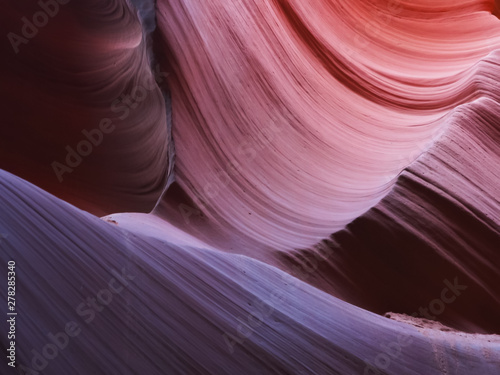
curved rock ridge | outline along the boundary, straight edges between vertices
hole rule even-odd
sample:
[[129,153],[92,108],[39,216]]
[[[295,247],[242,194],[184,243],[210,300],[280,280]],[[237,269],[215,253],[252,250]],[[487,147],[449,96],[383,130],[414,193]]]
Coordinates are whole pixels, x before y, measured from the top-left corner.
[[164,99],[158,87],[168,74],[157,66],[150,70],[143,31],[135,10],[125,1],[49,1],[36,2],[2,2],[1,33],[0,51],[3,57],[0,66],[2,85],[0,96],[3,123],[0,132],[0,167],[25,178],[66,200],[99,215],[120,211],[150,211],[163,191],[168,177],[168,148],[169,140]]
[[[145,233],[138,220],[135,230],[127,230],[75,208],[11,174],[0,170],[0,224],[3,235],[1,258],[3,264],[15,258],[20,293],[17,339],[20,371],[40,370],[44,374],[222,374],[381,374],[376,366],[383,363],[384,374],[470,374],[471,367],[485,375],[498,373],[500,338],[495,335],[468,335],[414,322],[410,325],[376,315],[348,304],[261,262],[203,247],[187,235],[179,232],[157,234]],[[0,288],[0,301],[6,305],[6,289]],[[51,342],[57,342],[62,346],[51,351]],[[1,336],[1,347],[6,348],[5,337]],[[6,270],[3,266],[0,272],[6,279]]]
[[[498,97],[490,96],[457,108],[447,120],[448,124],[442,136],[421,156],[400,174],[392,191],[372,209],[315,246],[297,251],[281,251],[260,247],[258,243],[246,237],[232,237],[189,208],[189,202],[182,203],[186,221],[172,220],[178,227],[191,229],[196,237],[227,251],[247,255],[273,265],[322,290],[365,309],[382,314],[387,311],[398,312],[443,322],[453,327],[470,332],[499,333],[500,298],[498,294],[500,254],[497,247],[500,242],[500,192],[498,188],[500,173],[500,107]],[[176,204],[158,209],[158,214],[150,218],[119,215],[111,215],[119,224],[131,229],[142,219],[145,226],[156,233],[169,230],[166,217],[172,218]],[[170,192],[171,202],[181,202],[183,198]],[[489,63],[497,61],[499,54],[489,55]]]
[[[316,157],[316,162],[307,161],[307,173],[285,173],[287,166],[295,167],[302,162],[296,158],[314,154],[295,149],[295,159],[285,160],[281,147],[289,147],[295,133],[272,123],[267,130],[254,121],[256,129],[267,131],[258,148],[259,136],[246,137],[243,146],[237,142],[239,130],[247,129],[261,102],[238,102],[240,91],[228,90],[219,107],[204,105],[218,100],[216,88],[234,84],[234,77],[265,67],[264,57],[255,55],[261,64],[206,71],[207,64],[217,67],[226,63],[226,55],[211,54],[211,33],[197,18],[186,23],[169,22],[175,18],[182,19],[188,14],[205,19],[216,16],[226,21],[236,10],[223,4],[207,6],[207,13],[187,6],[160,5],[159,22],[170,43],[168,51],[184,60],[172,62],[175,75],[171,77],[178,123],[187,125],[175,129],[179,153],[178,184],[168,191],[155,214],[217,248],[250,256],[278,267],[344,300],[378,313],[394,311],[442,321],[454,327],[471,332],[499,332],[498,263],[500,195],[497,187],[499,176],[498,93],[495,89],[499,74],[499,56],[498,52],[486,53],[497,44],[498,33],[496,28],[482,29],[499,23],[478,3],[469,2],[443,13],[444,3],[434,9],[400,7],[397,20],[375,36],[386,41],[391,30],[413,35],[412,44],[404,44],[402,56],[413,62],[413,71],[392,69],[386,81],[394,83],[405,74],[408,79],[392,87],[393,95],[399,95],[398,111],[417,122],[430,113],[440,113],[430,126],[435,128],[432,142],[416,144],[419,148],[410,158],[421,156],[400,174],[388,196],[356,220],[315,247],[295,252],[289,251],[320,227],[306,224],[326,218],[311,208],[310,198],[319,202],[319,179],[314,179],[314,170],[322,177],[329,176],[320,170],[338,165]],[[452,304],[446,304],[440,294],[449,284],[466,286],[467,290]],[[214,117],[216,112],[226,119],[246,113],[246,120],[221,127],[220,121],[208,122],[202,110]],[[275,97],[286,82],[263,82],[253,79],[251,91],[259,83],[275,86],[266,94]],[[398,20],[413,18],[422,28],[406,30]],[[427,19],[440,19],[445,25],[443,33],[437,34]],[[308,137],[307,119],[302,118],[302,143],[314,143]],[[430,104],[425,109],[410,85],[421,87],[419,91]],[[325,191],[322,209],[340,196]],[[364,69],[381,69],[371,58],[366,57]],[[236,36],[220,33],[212,38],[226,38],[225,49]],[[248,153],[249,163],[240,163],[238,152],[244,150]],[[263,26],[255,20],[256,37],[262,34],[268,39],[269,33],[259,31]],[[419,65],[415,63],[432,57],[434,65]],[[469,53],[459,57],[459,40]],[[403,111],[403,99],[413,102],[413,107]],[[350,158],[336,155],[346,166],[353,162]],[[426,39],[426,57],[417,56]],[[193,89],[200,82],[212,93]],[[365,50],[356,55],[355,67],[365,53],[374,52]],[[450,32],[459,23],[465,24],[458,34]],[[249,2],[237,6],[245,9],[259,6]],[[370,120],[381,118],[382,112],[372,112]],[[197,111],[187,110],[187,103],[196,103]],[[183,67],[200,75],[183,75]],[[180,48],[186,44],[197,44],[197,49]],[[305,206],[303,213],[284,215]],[[269,48],[265,53],[277,56],[276,49]],[[357,113],[361,115],[375,107],[366,107]],[[242,61],[253,55],[246,49]],[[325,136],[317,139],[323,143],[332,139]],[[231,105],[237,101],[238,109],[231,112]],[[371,158],[372,171],[379,165]],[[366,77],[353,78],[357,85]],[[450,44],[458,48],[437,49]],[[309,17],[316,9],[302,12]],[[383,44],[373,42],[382,52]],[[282,104],[273,101],[273,110]],[[209,87],[212,76],[218,80]],[[385,118],[390,125],[395,118]],[[246,209],[244,221],[239,216]],[[346,208],[355,207],[351,200]],[[162,225],[154,218],[157,229]],[[444,292],[445,300],[453,299]],[[194,161],[189,167],[182,163]],[[282,13],[290,17],[291,10]],[[233,50],[243,50],[239,44]]]
[[[233,1],[221,0],[51,0],[8,2],[2,0],[0,54],[0,107],[3,121],[0,131],[0,279],[7,279],[8,265],[16,261],[16,316],[3,326],[17,327],[15,344],[0,330],[0,349],[10,353],[16,347],[16,370],[0,360],[0,374],[59,375],[197,374],[500,375],[500,91],[500,27],[498,0],[249,0]],[[8,289],[0,286],[0,304],[7,306]]]
[[228,235],[247,236],[259,246],[285,251],[293,248],[310,246],[340,229],[378,203],[390,190],[398,174],[432,144],[442,132],[452,111],[459,105],[477,100],[494,88],[481,86],[482,79],[492,73],[481,60],[500,45],[500,21],[492,15],[493,1],[375,1],[252,1],[231,2],[216,0],[197,5],[187,0],[158,1],[157,19],[159,31],[158,50],[164,52],[163,68],[172,72],[168,81],[172,90],[174,133],[178,158],[176,166],[178,189],[186,194],[187,208],[167,196],[158,213],[169,211],[169,221],[177,214],[179,224],[194,232],[184,218],[206,217],[210,226],[225,229]]
[[[458,109],[450,120],[453,124],[432,147],[400,175],[394,188],[379,204],[315,247],[281,255],[285,263],[282,268],[295,270],[294,274],[345,300],[367,309],[381,313],[388,311],[401,312],[439,320],[458,328],[474,332],[500,332],[500,296],[498,292],[500,255],[500,192],[499,188],[500,166],[500,105],[490,98],[484,98]],[[461,286],[456,298],[442,291],[455,280]]]

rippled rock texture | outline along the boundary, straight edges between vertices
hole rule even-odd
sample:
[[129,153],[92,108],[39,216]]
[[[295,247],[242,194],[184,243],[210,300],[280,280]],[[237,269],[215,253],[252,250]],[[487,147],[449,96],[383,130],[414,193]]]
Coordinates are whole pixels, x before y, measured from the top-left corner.
[[15,3],[2,1],[1,35],[5,35],[0,46],[3,58],[1,63],[2,87],[0,93],[3,121],[0,137],[2,167],[29,180],[69,201],[98,214],[129,210],[145,212],[151,210],[166,184],[168,165],[168,138],[165,103],[155,79],[162,82],[168,74],[157,69],[151,70],[146,50],[146,43],[139,19],[130,5],[123,1],[73,1],[50,1],[38,3],[25,1]]
[[[0,276],[6,280],[8,261],[16,261],[17,298],[16,370],[3,363],[1,373],[58,374],[500,374],[500,50],[500,24],[497,1],[409,1],[243,0],[233,1],[147,0],[44,0],[37,2],[2,2],[1,80],[0,175]],[[5,353],[11,344],[4,329],[0,341]],[[7,288],[0,288],[0,304],[7,306]]]

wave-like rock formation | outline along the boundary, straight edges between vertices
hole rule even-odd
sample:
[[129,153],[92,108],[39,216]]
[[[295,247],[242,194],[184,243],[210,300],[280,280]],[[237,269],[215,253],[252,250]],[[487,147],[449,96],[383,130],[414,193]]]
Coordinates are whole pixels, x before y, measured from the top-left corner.
[[[470,374],[471,367],[481,374],[498,374],[500,338],[495,335],[473,335],[427,326],[418,321],[411,325],[382,317],[348,304],[264,263],[244,257],[214,250],[174,228],[163,227],[163,232],[154,236],[137,222],[133,231],[106,222],[73,207],[10,174],[0,172],[1,230],[7,233],[0,258],[3,264],[16,258],[20,302],[17,337],[20,373],[68,374],[292,374],[377,374],[377,364],[392,374]],[[8,298],[3,287],[0,293],[3,302]]]
[[[498,266],[500,262],[500,192],[499,188],[500,168],[500,105],[490,98],[484,98],[458,109],[449,120],[451,124],[442,137],[423,155],[400,175],[392,192],[372,209],[310,250],[306,249],[290,254],[281,252],[286,268],[296,271],[297,276],[350,302],[375,312],[397,311],[439,320],[466,331],[500,333],[500,296],[498,288],[500,277]],[[457,279],[462,288],[459,298],[450,298],[450,303],[431,302],[436,299],[446,300],[442,293],[447,283]],[[490,61],[500,56],[495,54]],[[304,272],[313,268],[314,272]]]
[[[43,0],[36,3],[2,1],[1,81],[0,176],[0,278],[6,280],[9,262],[16,261],[15,370],[2,360],[0,373],[39,374],[364,374],[482,374],[500,375],[500,90],[500,19],[496,0],[381,0],[377,1],[275,0],[210,1],[170,0]],[[0,346],[5,354],[12,352],[12,343],[2,328]],[[8,289],[0,288],[0,304],[7,307]]]
[[394,177],[417,157],[442,130],[447,114],[459,105],[482,96],[481,77],[492,73],[478,62],[500,43],[500,21],[488,12],[492,5],[482,1],[450,1],[409,3],[394,1],[362,2],[245,1],[234,4],[223,0],[215,0],[198,7],[185,0],[158,2],[158,22],[169,64],[164,68],[174,73],[169,83],[173,94],[174,137],[176,141],[178,183],[200,210],[217,226],[250,237],[263,245],[281,250],[312,245],[349,222],[377,203],[389,190]]
[[35,2],[14,2],[2,1],[1,34],[0,52],[3,57],[0,66],[2,84],[0,99],[3,124],[0,131],[0,151],[1,167],[27,179],[66,200],[97,214],[102,214],[120,211],[150,211],[165,188],[169,162],[168,153],[169,135],[166,123],[166,106],[157,82],[165,81],[167,74],[157,66],[151,71],[141,24],[132,7],[123,1],[49,1]]

